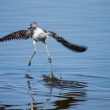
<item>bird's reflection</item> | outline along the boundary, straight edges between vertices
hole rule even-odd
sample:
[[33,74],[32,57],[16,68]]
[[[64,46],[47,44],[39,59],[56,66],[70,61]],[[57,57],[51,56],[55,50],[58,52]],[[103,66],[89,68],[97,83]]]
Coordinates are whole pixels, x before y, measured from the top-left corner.
[[[34,90],[32,88],[33,85],[32,84],[33,77],[32,77],[28,74],[26,74],[27,84],[28,89],[30,97],[31,97],[31,103],[29,105],[31,106],[29,110],[37,110],[41,108],[46,109],[50,109],[49,106],[51,105],[53,110],[62,109],[70,109],[68,108],[73,107],[81,104],[80,103],[80,102],[85,101],[86,101],[86,92],[85,88],[87,85],[86,83],[82,82],[75,81],[71,81],[60,79],[56,77],[50,77],[50,75],[43,75],[42,80],[44,88],[45,86],[48,90],[48,93],[47,91],[43,91],[39,93],[39,92],[33,95],[32,93]],[[42,102],[36,102],[39,101],[34,99],[40,96],[43,92],[44,99],[47,99],[44,101],[43,99]],[[59,93],[54,92],[55,89],[57,89]],[[54,101],[53,99],[54,97]]]
[[[51,100],[51,97],[55,97],[58,99],[52,103],[54,105],[54,109],[56,110],[57,109],[67,109],[71,107],[71,106],[75,106],[80,104],[79,102],[83,101],[87,101],[85,100],[86,94],[86,92],[84,88],[87,87],[87,83],[75,81],[71,81],[60,79],[56,77],[52,77],[52,78],[48,75],[43,75],[44,86],[45,84],[49,89],[50,87],[50,95],[48,100]],[[53,92],[53,88],[56,88],[61,90],[59,94],[60,95],[53,95],[52,92]]]
[[80,104],[79,102],[83,101],[87,101],[85,99],[86,94],[83,92],[72,92],[74,93],[69,92],[67,93],[61,94],[61,96],[57,96],[61,98],[59,99],[54,102],[53,103],[54,107],[55,105],[55,109],[67,109],[71,107],[72,106],[76,106]]
[[27,74],[25,76],[27,79],[27,85],[29,93],[31,100],[30,106],[31,104],[31,106],[29,110],[38,110],[37,104],[32,93],[32,88],[31,81],[33,78],[31,75]]
[[75,81],[72,81],[60,79],[54,76],[52,77],[49,76],[51,75],[43,75],[43,80],[45,84],[46,85],[50,87],[61,88],[61,89],[68,88],[83,88],[87,86],[87,83]]

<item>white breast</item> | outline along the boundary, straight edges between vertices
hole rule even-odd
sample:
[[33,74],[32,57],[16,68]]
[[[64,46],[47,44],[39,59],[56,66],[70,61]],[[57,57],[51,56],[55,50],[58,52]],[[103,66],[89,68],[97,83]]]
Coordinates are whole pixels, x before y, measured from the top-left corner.
[[34,30],[33,39],[37,41],[41,41],[47,37],[47,34],[40,28],[36,28],[38,29]]

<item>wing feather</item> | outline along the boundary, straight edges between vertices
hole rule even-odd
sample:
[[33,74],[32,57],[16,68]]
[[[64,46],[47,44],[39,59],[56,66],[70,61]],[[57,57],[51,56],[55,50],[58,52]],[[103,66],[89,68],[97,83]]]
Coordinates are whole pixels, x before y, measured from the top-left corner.
[[87,50],[87,47],[78,45],[70,42],[58,35],[54,32],[50,32],[52,31],[48,32],[50,33],[50,37],[51,36],[60,43],[67,48],[73,51],[79,52],[83,52]]
[[0,42],[3,42],[16,39],[17,40],[26,40],[32,37],[32,32],[29,30],[20,30],[15,32],[14,32],[5,36],[1,38],[0,37]]

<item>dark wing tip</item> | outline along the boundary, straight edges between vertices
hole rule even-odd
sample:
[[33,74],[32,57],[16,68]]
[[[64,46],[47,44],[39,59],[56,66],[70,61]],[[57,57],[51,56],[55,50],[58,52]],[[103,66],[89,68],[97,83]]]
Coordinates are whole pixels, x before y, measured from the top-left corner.
[[88,49],[87,48],[86,46],[83,46],[71,43],[67,41],[63,41],[60,43],[66,47],[71,50],[79,53],[84,52]]
[[88,48],[84,46],[80,46],[80,51],[78,52],[85,52]]

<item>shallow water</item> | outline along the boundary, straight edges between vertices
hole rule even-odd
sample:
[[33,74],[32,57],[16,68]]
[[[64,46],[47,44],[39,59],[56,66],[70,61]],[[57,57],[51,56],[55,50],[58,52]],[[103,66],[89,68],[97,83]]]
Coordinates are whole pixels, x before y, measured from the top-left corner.
[[50,0],[30,0],[18,0],[20,1],[10,0],[7,4],[7,0],[3,0],[0,4],[0,35],[1,37],[11,32],[22,29],[26,29],[31,21],[37,21],[40,27],[49,30],[54,31],[70,41],[78,44],[87,46],[88,50],[84,53],[79,54],[66,49],[58,43],[51,38],[47,40],[50,53],[52,57],[54,74],[58,79],[56,83],[56,81],[47,80],[51,70],[50,66],[47,62],[47,57],[44,46],[41,42],[37,44],[37,55],[34,57],[31,68],[27,66],[29,58],[32,52],[33,46],[31,40],[23,41],[12,41],[4,43],[0,43],[0,110],[34,110],[39,109],[47,110],[51,109],[55,110],[59,109],[72,110],[109,110],[110,106],[110,50],[109,52],[110,44],[110,1],[108,0],[82,0],[54,0],[56,1]]

